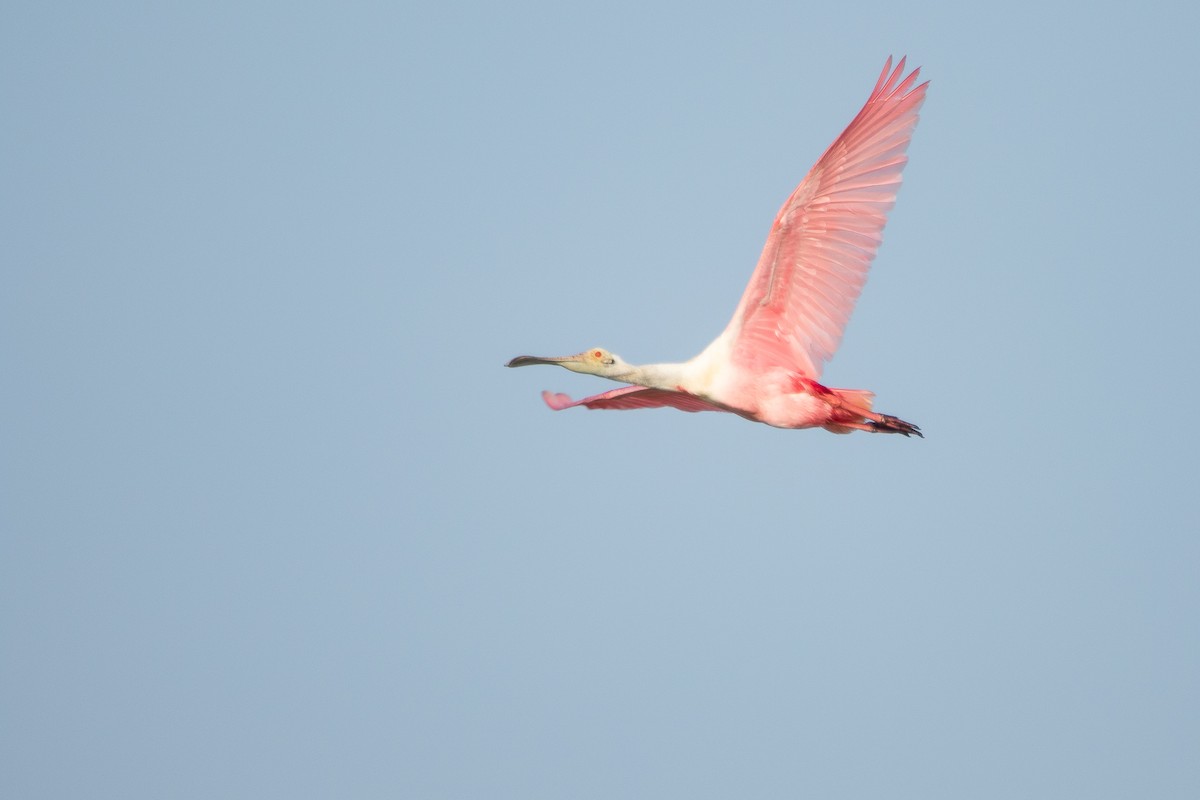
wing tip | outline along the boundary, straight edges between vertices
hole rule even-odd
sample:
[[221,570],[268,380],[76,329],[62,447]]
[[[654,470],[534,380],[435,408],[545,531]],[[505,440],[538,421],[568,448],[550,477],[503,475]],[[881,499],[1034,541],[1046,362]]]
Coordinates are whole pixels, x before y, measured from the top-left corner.
[[571,397],[564,393],[554,393],[547,390],[542,391],[542,398],[549,408],[556,411],[565,409],[575,404]]
[[893,56],[889,55],[881,72],[871,96],[872,100],[897,94],[905,97],[915,94],[923,96],[929,84],[928,79],[919,85],[914,86],[920,74],[922,67],[916,67],[905,77],[904,73],[907,63],[907,56],[901,56],[893,68]]

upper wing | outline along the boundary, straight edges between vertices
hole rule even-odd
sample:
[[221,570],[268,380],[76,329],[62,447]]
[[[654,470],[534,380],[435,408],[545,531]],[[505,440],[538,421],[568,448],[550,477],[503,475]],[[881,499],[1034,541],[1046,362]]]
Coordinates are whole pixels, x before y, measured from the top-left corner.
[[882,238],[882,231],[901,182],[901,172],[907,160],[905,152],[916,125],[928,82],[914,88],[919,68],[902,80],[905,58],[892,71],[890,56],[866,105],[816,163],[778,213],[753,276],[724,335],[733,340],[732,359],[755,371],[780,366],[816,379],[836,349]]
[[576,406],[584,406],[590,409],[623,410],[663,407],[670,407],[689,412],[710,411],[726,411],[727,409],[709,403],[699,398],[689,394],[639,386],[628,386],[575,401],[565,394],[543,391],[542,396],[547,405],[554,410],[561,410]]

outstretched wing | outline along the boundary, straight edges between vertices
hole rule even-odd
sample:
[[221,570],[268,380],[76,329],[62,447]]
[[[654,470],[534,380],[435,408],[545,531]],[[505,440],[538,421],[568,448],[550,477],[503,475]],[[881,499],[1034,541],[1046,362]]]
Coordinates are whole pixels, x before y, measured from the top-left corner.
[[905,153],[915,127],[928,82],[915,86],[919,68],[901,80],[905,64],[903,57],[893,71],[890,56],[866,105],[816,163],[778,213],[753,276],[723,337],[732,337],[732,360],[754,371],[784,366],[815,380],[838,347],[845,326],[866,279],[868,268],[881,242],[883,228],[901,182],[901,172],[907,160]]
[[689,394],[639,386],[629,386],[574,401],[566,394],[544,391],[541,396],[551,409],[559,410],[582,405],[590,409],[625,410],[665,407],[669,407],[689,412],[710,411],[728,411]]

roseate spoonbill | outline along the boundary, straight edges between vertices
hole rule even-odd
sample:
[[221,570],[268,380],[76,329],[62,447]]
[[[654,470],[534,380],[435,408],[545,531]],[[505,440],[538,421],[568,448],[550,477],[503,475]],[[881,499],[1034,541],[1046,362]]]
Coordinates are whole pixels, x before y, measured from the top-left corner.
[[629,409],[670,407],[684,411],[724,411],[780,428],[820,427],[838,434],[855,430],[923,436],[916,425],[873,411],[871,391],[828,388],[817,382],[825,362],[833,356],[882,238],[882,231],[900,185],[907,150],[929,82],[916,85],[919,68],[904,77],[904,57],[893,70],[890,56],[865,106],[814,165],[778,213],[754,273],[728,326],[707,348],[688,362],[635,366],[601,347],[564,357],[517,356],[507,363],[508,368],[547,363],[633,385],[574,401],[566,395],[543,392],[543,399],[554,411],[581,405],[591,409]]

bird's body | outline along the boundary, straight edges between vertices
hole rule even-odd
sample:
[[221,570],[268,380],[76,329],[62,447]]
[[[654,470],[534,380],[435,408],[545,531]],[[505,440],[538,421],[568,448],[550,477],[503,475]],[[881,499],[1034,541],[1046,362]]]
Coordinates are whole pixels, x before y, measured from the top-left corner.
[[872,394],[864,390],[829,389],[817,382],[825,362],[833,355],[864,282],[898,189],[909,143],[928,84],[915,85],[919,69],[903,77],[904,59],[892,70],[890,57],[872,94],[862,110],[813,167],[778,213],[759,262],[730,324],[706,349],[686,363],[633,366],[600,347],[576,355],[553,358],[518,356],[506,365],[556,364],[577,372],[593,374],[632,385],[574,402],[563,394],[542,393],[549,407],[558,410],[579,405],[595,409],[675,408],[686,411],[725,411],[780,428],[822,427],[838,434],[857,430],[921,435],[917,426],[871,410]]

